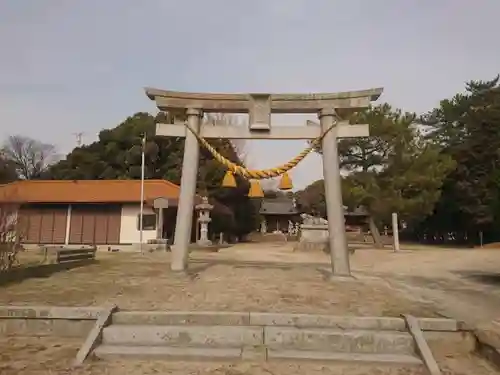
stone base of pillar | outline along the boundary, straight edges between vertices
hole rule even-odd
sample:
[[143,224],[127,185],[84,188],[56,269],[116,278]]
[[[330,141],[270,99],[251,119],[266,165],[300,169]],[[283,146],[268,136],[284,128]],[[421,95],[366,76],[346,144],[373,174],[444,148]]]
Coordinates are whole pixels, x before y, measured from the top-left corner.
[[332,282],[354,282],[359,280],[355,277],[356,276],[350,275],[344,276],[331,274],[328,279]]
[[198,240],[196,244],[199,246],[204,247],[208,247],[213,245],[212,241],[210,240],[200,240],[202,239]]
[[187,269],[181,270],[175,270],[171,269],[171,274],[169,274],[179,281],[190,281],[192,280],[192,276],[188,271]]
[[323,276],[325,280],[333,282],[357,282],[359,278],[355,276],[351,275],[338,275],[334,274],[330,268],[318,268],[318,270]]

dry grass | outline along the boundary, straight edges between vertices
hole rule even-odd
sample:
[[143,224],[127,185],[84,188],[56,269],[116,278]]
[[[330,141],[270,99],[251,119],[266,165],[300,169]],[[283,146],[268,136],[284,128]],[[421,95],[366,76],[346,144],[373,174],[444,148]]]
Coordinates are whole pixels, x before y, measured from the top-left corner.
[[105,256],[96,264],[54,274],[46,278],[29,279],[17,284],[11,284],[0,289],[0,304],[41,304],[74,306],[95,305],[112,302],[124,309],[220,310],[231,311],[271,311],[317,313],[397,316],[402,313],[410,313],[420,316],[435,316],[430,306],[408,300],[376,280],[362,280],[335,282],[325,281],[325,275],[314,265],[276,265],[256,266],[245,263],[232,265],[193,263],[189,275],[181,277],[169,271],[168,258],[159,253],[146,256],[126,254]]

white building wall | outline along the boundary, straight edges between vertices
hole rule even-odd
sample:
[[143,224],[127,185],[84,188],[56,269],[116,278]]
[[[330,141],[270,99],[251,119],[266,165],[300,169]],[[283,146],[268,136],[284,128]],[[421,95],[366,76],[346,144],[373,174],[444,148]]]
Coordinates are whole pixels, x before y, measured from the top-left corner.
[[[140,232],[138,228],[140,209],[140,204],[130,204],[126,205],[122,205],[121,219],[120,238],[120,244],[134,244],[140,242]],[[147,241],[156,238],[157,233],[156,229],[154,230],[143,230],[143,243],[147,243]],[[143,214],[156,214],[151,207],[144,207]]]

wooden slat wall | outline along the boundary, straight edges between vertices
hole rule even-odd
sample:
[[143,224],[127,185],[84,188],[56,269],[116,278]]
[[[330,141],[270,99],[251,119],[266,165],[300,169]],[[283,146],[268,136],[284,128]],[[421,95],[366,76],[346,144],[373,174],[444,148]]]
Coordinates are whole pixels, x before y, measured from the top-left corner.
[[39,243],[48,244],[52,243],[53,234],[54,220],[54,213],[50,210],[45,209],[41,209],[40,211],[41,223],[40,228]]
[[40,237],[41,222],[42,216],[36,209],[26,209],[26,212],[22,207],[21,211],[23,218],[23,222],[27,227],[23,228],[24,236],[23,242],[30,243],[39,243]]
[[95,243],[107,244],[108,224],[108,212],[98,211],[94,214],[95,228],[94,235],[94,239]]
[[54,225],[53,228],[53,232],[52,243],[57,244],[64,244],[65,242],[66,233],[67,215],[67,208],[54,211],[54,217],[53,221]]
[[67,206],[61,205],[30,205],[26,206],[22,206],[19,212],[19,217],[20,231],[22,238],[22,242],[26,243],[41,244],[62,244],[65,240],[67,213]]
[[70,243],[75,244],[118,244],[120,239],[121,213],[121,205],[75,205],[72,210],[70,234]]
[[121,206],[118,206],[111,209],[108,214],[107,231],[107,244],[119,244],[120,242],[121,215]]
[[72,244],[82,244],[83,220],[83,215],[74,205],[72,208],[70,224],[70,228],[69,243]]
[[87,212],[83,213],[82,239],[82,243],[85,244],[94,244],[95,242],[95,212],[89,211],[91,212]]
[[[120,240],[121,212],[121,205],[76,205],[72,207],[69,239],[69,243],[74,244],[118,244]],[[19,213],[19,224],[24,243],[39,244],[61,244],[65,243],[67,212],[67,206],[61,205],[28,205],[21,207]]]

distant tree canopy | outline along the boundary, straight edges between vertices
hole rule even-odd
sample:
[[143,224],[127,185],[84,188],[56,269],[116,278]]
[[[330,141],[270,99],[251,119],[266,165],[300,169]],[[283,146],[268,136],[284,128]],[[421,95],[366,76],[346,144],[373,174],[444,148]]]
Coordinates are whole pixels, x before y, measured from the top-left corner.
[[300,212],[309,214],[313,215],[317,215],[325,218],[327,217],[324,184],[324,180],[318,180],[307,186],[305,189],[304,189],[295,193],[297,201],[297,206]]
[[[363,205],[378,223],[389,223],[392,212],[398,212],[401,218],[407,222],[420,220],[432,212],[435,203],[439,198],[441,186],[446,175],[453,167],[453,162],[450,157],[440,153],[438,147],[425,141],[415,125],[415,114],[403,113],[399,110],[393,110],[387,103],[358,113],[350,119],[352,123],[368,123],[370,127],[370,137],[341,140],[339,144],[340,167],[349,174],[343,178],[343,202],[352,209]],[[306,206],[315,206],[318,211],[325,215],[325,202],[323,181],[317,181],[302,193],[306,198],[298,199],[307,201]],[[314,195],[318,195],[316,201],[312,204]],[[316,150],[321,153],[321,149]]]
[[[76,148],[61,161],[51,166],[41,177],[45,179],[141,179],[141,155],[143,134],[146,134],[147,140],[145,148],[145,179],[165,179],[180,185],[184,142],[184,138],[160,137],[155,135],[156,122],[168,122],[166,113],[160,113],[155,117],[147,113],[136,113],[114,128],[100,131],[98,141],[91,144]],[[198,194],[208,195],[231,209],[231,217],[214,221],[212,230],[229,231],[239,236],[245,235],[254,229],[256,224],[254,205],[247,196],[249,186],[245,180],[238,179],[238,186],[234,189],[220,187],[226,170],[205,150],[201,148],[197,189]],[[236,149],[229,140],[210,140],[211,144],[223,155],[234,162],[242,164]]]
[[489,81],[471,81],[466,84],[466,91],[441,102],[439,107],[422,117],[422,124],[427,127],[427,140],[439,148],[441,154],[452,158],[456,163],[455,168],[446,176],[440,198],[436,205],[433,213],[421,224],[420,233],[443,237],[450,233],[466,242],[478,242],[478,233],[483,232],[485,241],[500,241],[500,95],[499,76]]
[[[339,144],[340,166],[346,174],[342,182],[343,201],[348,207],[364,206],[378,224],[388,224],[391,212],[397,212],[406,225],[408,233],[415,239],[423,239],[441,242],[451,239],[471,243],[478,242],[478,233],[482,232],[485,241],[500,241],[500,92],[499,77],[487,81],[472,81],[467,83],[465,91],[441,102],[439,107],[422,116],[395,110],[386,104],[374,107],[356,114],[350,119],[351,123],[369,123],[371,137],[341,140]],[[297,193],[298,202],[303,210],[326,216],[323,180],[319,180]]]

